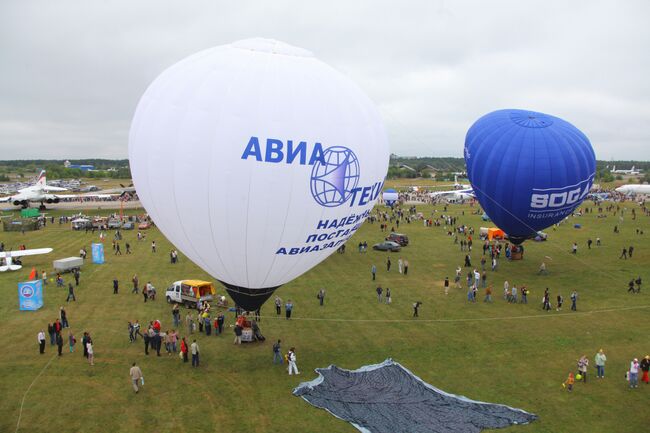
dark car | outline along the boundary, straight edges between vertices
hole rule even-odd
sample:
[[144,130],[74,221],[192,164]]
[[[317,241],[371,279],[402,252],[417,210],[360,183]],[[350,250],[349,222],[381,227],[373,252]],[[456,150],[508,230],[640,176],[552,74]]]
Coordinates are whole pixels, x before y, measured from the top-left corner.
[[374,250],[383,251],[387,251],[396,252],[401,250],[401,246],[397,243],[392,241],[385,241],[374,245],[373,248]]
[[409,242],[408,236],[398,233],[391,233],[386,239],[387,241],[391,241],[397,243],[401,246],[407,246]]

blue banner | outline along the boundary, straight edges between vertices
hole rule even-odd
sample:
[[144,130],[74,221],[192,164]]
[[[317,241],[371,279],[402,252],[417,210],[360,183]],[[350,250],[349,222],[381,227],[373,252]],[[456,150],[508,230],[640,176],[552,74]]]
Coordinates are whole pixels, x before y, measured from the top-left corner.
[[43,305],[43,296],[42,279],[18,283],[19,307],[20,311],[31,310],[39,310]]
[[100,243],[93,243],[92,246],[92,255],[93,263],[96,264],[103,264],[104,262],[104,245]]

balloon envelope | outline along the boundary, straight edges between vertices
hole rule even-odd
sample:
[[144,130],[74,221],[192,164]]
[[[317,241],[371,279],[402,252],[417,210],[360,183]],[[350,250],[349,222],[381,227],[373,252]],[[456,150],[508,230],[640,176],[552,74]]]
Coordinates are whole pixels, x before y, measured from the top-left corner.
[[490,219],[508,234],[513,242],[518,243],[571,214],[587,195],[593,182],[596,164],[594,152],[588,138],[573,125],[559,118],[541,113],[524,110],[509,109],[491,112],[477,120],[467,132],[464,153],[468,176],[478,200]]
[[381,191],[388,164],[389,150],[387,138],[379,115],[371,101],[347,78],[317,59],[308,51],[275,41],[251,39],[198,52],[164,71],[149,87],[139,102],[130,131],[129,154],[134,183],[142,203],[163,233],[188,257],[207,272],[225,284],[238,305],[247,310],[257,309],[277,287],[297,277],[323,260],[349,238],[365,219]]
[[399,196],[398,192],[394,189],[386,189],[382,194],[382,198],[386,205],[391,206],[399,199]]

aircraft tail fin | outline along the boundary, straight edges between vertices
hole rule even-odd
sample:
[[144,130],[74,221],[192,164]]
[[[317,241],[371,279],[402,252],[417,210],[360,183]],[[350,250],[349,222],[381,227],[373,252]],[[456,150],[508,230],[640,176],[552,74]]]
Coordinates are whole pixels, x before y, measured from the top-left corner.
[[46,186],[46,171],[44,170],[42,170],[39,175],[37,179],[36,185],[41,186]]

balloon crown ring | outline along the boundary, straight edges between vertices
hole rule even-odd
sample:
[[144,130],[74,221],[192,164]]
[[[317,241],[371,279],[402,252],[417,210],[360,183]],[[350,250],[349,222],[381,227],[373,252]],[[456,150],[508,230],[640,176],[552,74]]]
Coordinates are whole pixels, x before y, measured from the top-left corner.
[[552,117],[544,114],[543,113],[519,111],[514,111],[510,113],[510,119],[516,124],[523,127],[532,128],[545,128],[552,125],[554,122]]

